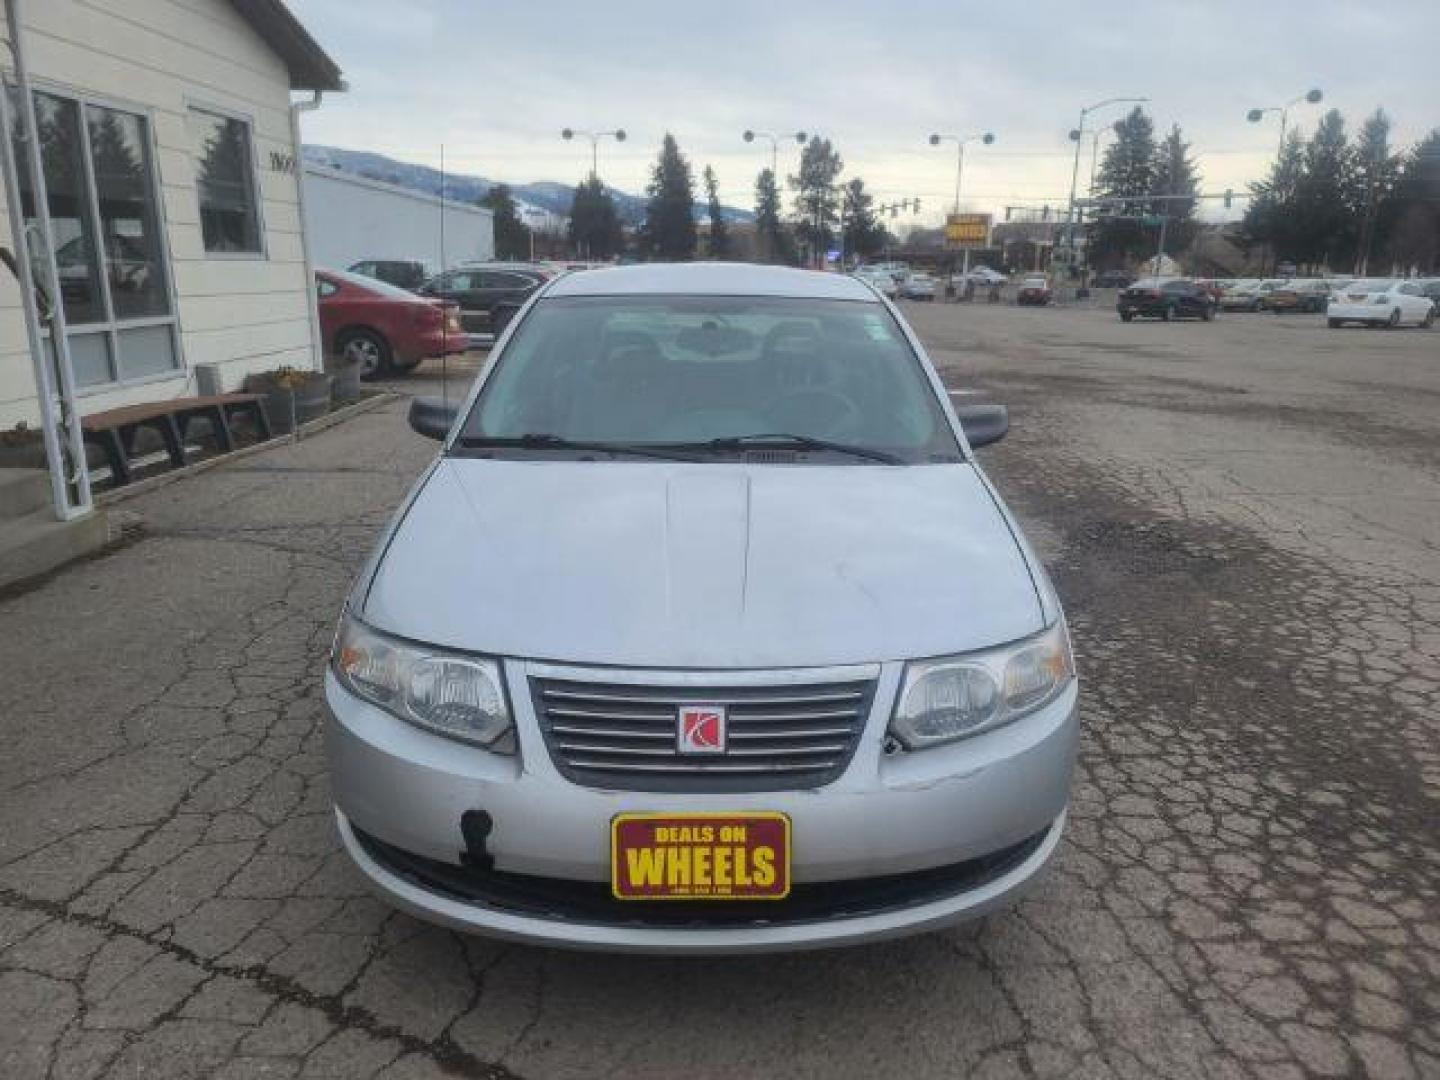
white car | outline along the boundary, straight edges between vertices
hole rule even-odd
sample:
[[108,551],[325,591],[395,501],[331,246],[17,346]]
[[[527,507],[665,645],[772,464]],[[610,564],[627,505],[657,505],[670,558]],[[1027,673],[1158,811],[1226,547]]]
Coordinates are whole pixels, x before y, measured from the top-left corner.
[[973,281],[978,285],[989,285],[1004,284],[1008,279],[1004,275],[982,264],[973,268],[966,274],[961,276],[962,281],[966,278]]
[[936,298],[937,283],[936,279],[928,274],[920,273],[911,273],[900,287],[900,293],[906,299],[932,301]]
[[891,273],[877,271],[873,272],[857,271],[853,276],[873,287],[888,299],[895,299],[899,294],[899,287]]
[[1429,328],[1435,320],[1435,303],[1426,296],[1423,284],[1417,281],[1390,279],[1364,279],[1353,282],[1332,296],[1327,309],[1328,326],[1336,329],[1348,322],[1358,322],[1366,325],[1396,327],[1407,324]]

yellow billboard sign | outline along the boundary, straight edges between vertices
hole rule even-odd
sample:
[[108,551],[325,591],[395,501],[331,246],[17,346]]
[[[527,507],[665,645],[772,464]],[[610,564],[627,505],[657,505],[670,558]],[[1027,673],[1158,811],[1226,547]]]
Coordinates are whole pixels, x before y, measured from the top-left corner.
[[993,215],[982,213],[952,213],[947,215],[945,233],[947,244],[951,246],[984,246],[988,244]]

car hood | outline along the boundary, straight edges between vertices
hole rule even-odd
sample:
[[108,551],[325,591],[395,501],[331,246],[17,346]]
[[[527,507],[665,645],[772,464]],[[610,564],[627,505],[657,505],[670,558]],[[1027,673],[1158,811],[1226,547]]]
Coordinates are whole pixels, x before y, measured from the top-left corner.
[[395,533],[364,595],[363,619],[379,629],[416,640],[493,655],[618,666],[724,668],[817,666],[937,655],[986,647],[1038,631],[1044,622],[1027,562],[989,490],[972,466],[959,464],[909,467],[521,461],[448,458],[437,464]]

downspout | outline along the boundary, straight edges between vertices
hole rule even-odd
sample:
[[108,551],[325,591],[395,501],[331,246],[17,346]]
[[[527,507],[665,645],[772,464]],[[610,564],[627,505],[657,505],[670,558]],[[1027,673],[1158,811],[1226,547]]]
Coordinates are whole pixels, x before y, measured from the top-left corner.
[[313,370],[324,371],[325,355],[319,320],[311,242],[305,203],[305,168],[299,118],[301,113],[317,110],[321,105],[324,91],[315,89],[310,99],[291,103],[289,111],[292,143],[296,165],[297,207],[301,228],[302,250],[313,361]]
[[0,155],[16,259],[15,271],[20,284],[23,315],[33,367],[55,515],[61,521],[80,517],[94,510],[85,448],[75,401],[74,382],[59,278],[51,246],[52,231],[39,152],[38,128],[23,45],[21,0],[5,0],[5,10],[21,129],[21,141],[34,204],[43,288],[49,299],[49,349],[42,331],[32,255],[18,183],[18,166],[10,136],[9,101],[4,99],[6,87],[0,87]]

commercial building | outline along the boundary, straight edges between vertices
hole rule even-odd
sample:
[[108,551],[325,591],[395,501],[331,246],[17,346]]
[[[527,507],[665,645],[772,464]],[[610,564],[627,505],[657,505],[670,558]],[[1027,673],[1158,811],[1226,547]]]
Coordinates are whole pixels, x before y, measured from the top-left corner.
[[465,261],[491,260],[494,256],[493,211],[477,206],[422,193],[308,161],[304,166],[305,222],[315,266],[341,270],[363,259],[416,260],[435,272]]
[[[312,289],[302,225],[298,112],[343,86],[339,69],[279,0],[6,0],[6,82],[17,170],[18,204],[0,225],[0,245],[15,251],[16,216],[26,231],[37,283],[48,281],[44,260],[54,257],[79,412],[195,393],[197,365],[216,364],[224,387],[237,386],[247,373],[286,365],[307,368],[319,365]],[[27,334],[18,283],[10,271],[0,270],[0,429],[39,421],[36,345]],[[28,70],[39,143],[38,158],[51,235],[44,243],[16,86],[16,48]],[[312,91],[312,99],[292,104],[293,91]]]

